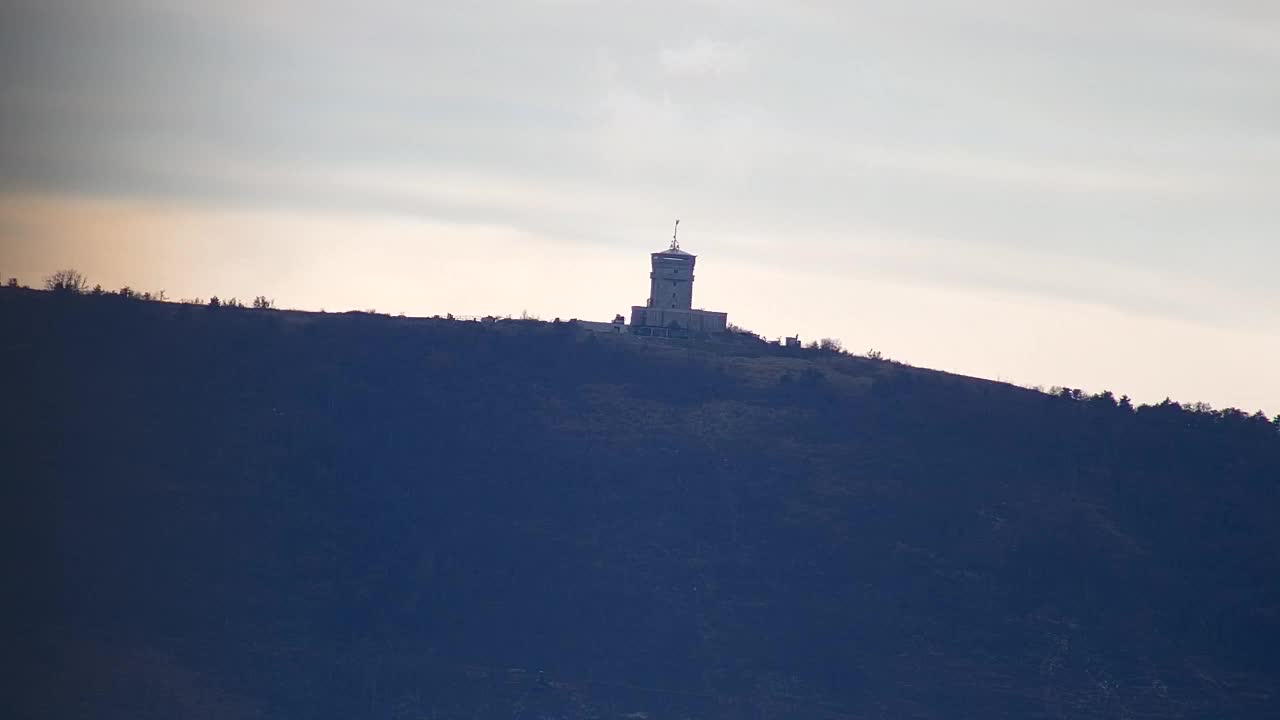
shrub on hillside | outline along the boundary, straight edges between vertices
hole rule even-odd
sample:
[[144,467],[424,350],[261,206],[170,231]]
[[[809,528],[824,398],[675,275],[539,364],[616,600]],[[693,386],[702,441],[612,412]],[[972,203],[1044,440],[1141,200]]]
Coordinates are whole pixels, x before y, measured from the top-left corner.
[[72,269],[58,271],[49,276],[45,280],[46,289],[53,292],[73,294],[82,294],[87,288],[87,280],[84,275]]

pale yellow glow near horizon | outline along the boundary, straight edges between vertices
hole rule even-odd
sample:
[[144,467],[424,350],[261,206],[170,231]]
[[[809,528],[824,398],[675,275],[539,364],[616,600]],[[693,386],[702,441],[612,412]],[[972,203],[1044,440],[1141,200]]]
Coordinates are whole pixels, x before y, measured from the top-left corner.
[[[0,196],[0,225],[6,236],[0,257],[0,273],[36,287],[52,271],[72,266],[112,291],[126,285],[143,290],[165,290],[171,299],[267,295],[283,307],[311,310],[373,309],[394,314],[519,315],[523,310],[544,318],[607,320],[645,300],[649,253],[666,241],[656,236],[650,248],[572,243],[500,226],[440,222],[422,218],[266,210],[232,210],[149,201],[25,194]],[[838,337],[854,353],[874,348],[915,365],[1028,385],[1061,385],[1130,395],[1138,401],[1207,401],[1215,406],[1280,412],[1280,375],[1273,370],[1280,355],[1280,336],[1248,328],[1221,328],[1095,306],[1005,292],[912,285],[853,270],[847,273],[772,267],[758,260],[705,253],[689,240],[689,249],[700,255],[694,305],[729,312],[730,321],[771,337],[798,332],[803,338]]]

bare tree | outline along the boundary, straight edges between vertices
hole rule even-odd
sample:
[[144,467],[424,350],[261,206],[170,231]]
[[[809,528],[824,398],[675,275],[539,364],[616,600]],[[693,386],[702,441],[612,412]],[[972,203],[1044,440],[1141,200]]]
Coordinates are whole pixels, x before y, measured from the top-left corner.
[[86,277],[74,269],[59,270],[45,279],[45,286],[48,291],[73,294],[82,294],[88,286]]

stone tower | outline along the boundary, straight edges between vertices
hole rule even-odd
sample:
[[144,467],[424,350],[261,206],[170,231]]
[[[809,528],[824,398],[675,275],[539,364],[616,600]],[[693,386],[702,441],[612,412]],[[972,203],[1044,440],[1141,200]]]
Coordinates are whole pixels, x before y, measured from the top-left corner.
[[670,337],[687,337],[724,332],[727,325],[726,313],[693,309],[692,300],[696,256],[681,249],[675,233],[667,250],[651,253],[650,291],[646,306],[632,306],[631,321],[631,332],[642,335],[660,335]]
[[692,308],[692,295],[696,257],[680,249],[675,239],[667,250],[651,253],[651,288],[647,306],[666,309],[688,310]]

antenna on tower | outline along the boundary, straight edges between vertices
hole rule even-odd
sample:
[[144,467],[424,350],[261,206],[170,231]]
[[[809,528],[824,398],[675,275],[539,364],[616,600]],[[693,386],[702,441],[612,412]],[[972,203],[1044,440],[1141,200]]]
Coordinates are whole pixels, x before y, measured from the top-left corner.
[[670,250],[679,250],[678,236],[678,229],[679,221],[678,218],[675,222]]

